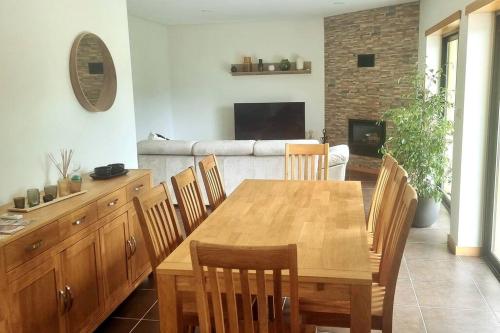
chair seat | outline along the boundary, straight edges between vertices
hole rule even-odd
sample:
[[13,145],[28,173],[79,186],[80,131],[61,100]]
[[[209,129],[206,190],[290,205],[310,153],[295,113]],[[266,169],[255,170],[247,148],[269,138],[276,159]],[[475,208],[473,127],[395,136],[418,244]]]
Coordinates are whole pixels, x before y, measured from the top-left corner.
[[[299,307],[303,322],[303,324],[310,325],[324,326],[341,327],[349,327],[350,323],[350,301],[313,300],[305,298],[299,298]],[[372,284],[372,328],[380,327],[382,318],[385,293],[385,288],[376,283]]]

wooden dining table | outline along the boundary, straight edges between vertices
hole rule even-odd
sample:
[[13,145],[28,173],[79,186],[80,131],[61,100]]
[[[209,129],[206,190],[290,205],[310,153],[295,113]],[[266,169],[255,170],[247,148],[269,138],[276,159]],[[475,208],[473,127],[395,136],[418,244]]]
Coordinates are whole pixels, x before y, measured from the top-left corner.
[[[158,266],[156,271],[158,291],[161,332],[182,332],[182,300],[181,293],[195,292],[195,283],[193,275],[189,244],[193,240],[226,245],[261,246],[297,244],[298,254],[299,297],[321,300],[336,300],[351,303],[351,332],[370,333],[371,323],[371,293],[372,275],[370,267],[363,199],[360,182],[340,181],[293,181],[271,180],[245,180],[239,186],[187,239]],[[272,271],[268,279],[272,280]],[[284,286],[284,294],[288,289]]]

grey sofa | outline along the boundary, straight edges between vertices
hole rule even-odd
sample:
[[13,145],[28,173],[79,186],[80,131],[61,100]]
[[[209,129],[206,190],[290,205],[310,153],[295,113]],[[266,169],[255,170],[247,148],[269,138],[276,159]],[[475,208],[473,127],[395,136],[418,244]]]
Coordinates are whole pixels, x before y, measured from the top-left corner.
[[[315,140],[264,140],[260,141],[248,140],[187,141],[183,140],[145,140],[138,143],[138,162],[140,168],[151,169],[153,173],[153,179],[155,184],[166,181],[171,191],[172,199],[176,202],[171,185],[171,177],[192,165],[197,170],[199,183],[203,182],[199,173],[198,162],[210,153],[216,155],[226,191],[228,195],[245,179],[284,179],[284,156],[286,143],[303,143],[310,144],[319,142]],[[349,157],[349,148],[344,145],[330,147],[329,168],[329,180],[344,180],[346,167]],[[203,184],[199,184],[204,195]]]

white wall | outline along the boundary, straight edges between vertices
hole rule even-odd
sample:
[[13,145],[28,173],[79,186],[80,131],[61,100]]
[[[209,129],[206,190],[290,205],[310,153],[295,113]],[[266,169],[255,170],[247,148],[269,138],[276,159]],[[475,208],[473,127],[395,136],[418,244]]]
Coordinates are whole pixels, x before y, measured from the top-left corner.
[[173,134],[173,130],[170,97],[170,72],[168,58],[167,27],[163,25],[129,15],[130,43],[131,51],[135,109],[137,140],[145,139],[151,131],[163,134],[170,138]]
[[[57,179],[56,169],[48,164],[47,152],[58,152],[60,148],[66,147],[75,149],[75,161],[79,162],[84,171],[99,165],[122,161],[129,167],[137,167],[135,125],[126,0],[120,0],[58,0],[48,1],[26,0],[1,0],[0,5],[0,44],[2,48],[0,55],[0,157],[1,161],[0,184],[0,204],[17,195],[22,195],[28,187],[42,187],[47,183],[54,183]],[[107,45],[114,60],[118,82],[118,89],[114,106],[107,113],[91,113],[81,107],[75,97],[71,86],[68,67],[70,50],[74,39],[81,31],[90,31],[100,36]]]
[[[234,134],[233,102],[257,102],[306,101],[306,131],[312,129],[317,137],[321,137],[321,131],[324,127],[324,41],[323,18],[286,21],[277,21],[225,24],[195,25],[172,26],[168,28],[168,38],[171,79],[171,91],[175,139],[233,139]],[[241,76],[237,77],[230,76],[230,63],[241,63],[244,55],[252,56],[255,63],[259,57],[266,62],[277,62],[282,58],[287,58],[292,62],[299,55],[312,63],[312,75]]]
[[440,59],[440,49],[434,37],[425,38],[424,31],[458,10],[462,10],[462,17],[460,26],[455,113],[453,165],[451,226],[450,235],[458,247],[480,247],[482,243],[483,210],[484,202],[484,182],[486,163],[487,126],[489,109],[490,83],[492,64],[494,14],[477,14],[465,15],[465,7],[471,2],[467,0],[421,0],[419,61],[421,65],[426,63],[431,69],[436,67],[436,59]]

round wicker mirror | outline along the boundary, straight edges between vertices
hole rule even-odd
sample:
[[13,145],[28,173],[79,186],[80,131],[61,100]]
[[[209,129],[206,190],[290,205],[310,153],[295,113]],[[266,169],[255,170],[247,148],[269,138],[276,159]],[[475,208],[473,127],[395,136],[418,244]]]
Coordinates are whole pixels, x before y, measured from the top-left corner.
[[117,85],[116,74],[113,60],[108,49],[103,41],[95,34],[85,32],[80,34],[75,40],[71,49],[70,62],[70,75],[72,87],[77,98],[80,103],[86,110],[95,112],[108,110],[113,105],[116,95]]

